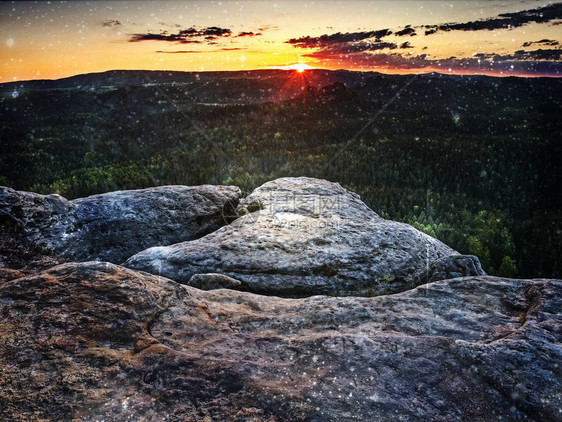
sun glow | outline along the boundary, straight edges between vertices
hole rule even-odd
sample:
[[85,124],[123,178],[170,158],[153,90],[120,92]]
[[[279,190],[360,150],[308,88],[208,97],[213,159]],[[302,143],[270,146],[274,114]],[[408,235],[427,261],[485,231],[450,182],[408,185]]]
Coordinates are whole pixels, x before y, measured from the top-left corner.
[[276,68],[287,70],[295,70],[300,73],[303,73],[305,70],[316,69],[318,68],[302,63],[297,63],[295,64],[288,65],[284,66],[280,66]]

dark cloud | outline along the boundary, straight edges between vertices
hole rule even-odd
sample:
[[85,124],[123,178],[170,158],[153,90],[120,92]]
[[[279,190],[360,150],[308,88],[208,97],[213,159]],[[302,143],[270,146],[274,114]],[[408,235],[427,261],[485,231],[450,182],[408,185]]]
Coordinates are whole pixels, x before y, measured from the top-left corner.
[[148,33],[146,34],[133,34],[129,40],[129,42],[137,42],[151,40],[174,42],[186,44],[197,44],[202,42],[198,40],[185,39],[187,38],[177,34],[172,34],[162,33],[158,34]]
[[[452,57],[445,59],[435,59],[426,54],[418,55],[403,55],[399,53],[382,53],[374,54],[366,51],[353,54],[332,54],[324,49],[302,56],[321,61],[326,66],[360,69],[392,69],[428,71],[435,71],[443,73],[460,73],[517,74],[521,75],[530,74],[539,74],[560,75],[562,71],[562,65],[559,61],[547,60],[535,60],[529,59],[529,55],[518,54],[504,56],[492,55],[477,55],[471,58],[460,58]],[[534,56],[548,56],[542,53],[535,53]]]
[[554,4],[540,8],[533,9],[512,13],[505,13],[498,16],[512,19],[512,26],[521,26],[533,22],[540,23],[549,22],[549,21],[562,18],[562,3],[554,3]]
[[526,42],[521,46],[524,47],[528,47],[534,44],[541,45],[551,46],[555,46],[559,45],[559,42],[554,40],[544,39],[537,41],[530,41]]
[[291,39],[284,42],[291,44],[296,47],[305,48],[324,47],[333,44],[346,43],[355,42],[371,38],[379,39],[393,33],[388,29],[382,29],[384,30],[370,31],[366,31],[350,33],[343,33],[339,32],[331,35],[325,34],[318,37],[311,37],[309,36]]
[[231,30],[227,28],[213,27],[209,27],[200,31],[201,35],[205,35],[218,36],[216,37],[223,36],[230,36],[232,32]]
[[366,50],[371,51],[375,51],[385,49],[395,49],[397,48],[397,44],[388,42],[376,42],[374,43],[369,43],[369,48]]
[[170,33],[167,31],[163,31],[159,33],[148,33],[132,34],[128,42],[137,42],[151,40],[174,42],[184,44],[201,43],[201,41],[195,38],[203,38],[208,41],[212,41],[220,37],[227,37],[233,33],[229,28],[210,27],[198,29],[193,27],[187,29],[181,30],[176,33]]
[[251,37],[260,36],[263,34],[260,32],[256,33],[252,32],[241,32],[236,36],[239,37]]
[[539,49],[531,51],[520,50],[516,51],[513,56],[515,60],[536,60],[557,61],[561,59],[562,50],[558,49]]
[[324,47],[320,50],[323,54],[327,55],[331,54],[333,55],[350,54],[368,51],[378,51],[387,49],[390,50],[398,49],[398,45],[396,43],[377,41],[377,42],[344,43],[334,44]]
[[425,28],[430,28],[424,32],[427,36],[438,31],[446,31],[457,30],[466,31],[489,30],[502,29],[506,28],[509,29],[519,27],[531,23],[543,23],[562,18],[562,3],[557,3],[548,6],[511,13],[504,13],[497,16],[497,17],[462,23],[450,23],[439,25],[426,25]]
[[395,35],[400,36],[404,36],[408,35],[413,36],[417,35],[415,29],[408,25],[403,30],[395,32]]
[[284,42],[291,44],[296,47],[305,48],[319,47],[320,45],[319,41],[319,37],[315,37],[305,36],[307,37],[294,38]]
[[409,42],[405,42],[401,44],[399,48],[401,49],[405,49],[414,48]]
[[343,44],[331,47],[336,49],[340,52],[348,52],[371,51],[377,51],[381,50],[388,49],[392,50],[398,47],[396,43],[386,42],[363,42],[365,43],[351,44]]
[[375,54],[368,52],[362,52],[355,54],[332,54],[324,50],[313,52],[302,56],[315,59],[328,63],[341,65],[346,67],[383,68],[411,68],[426,67],[430,65],[426,61],[427,55],[416,56],[407,58],[401,54],[395,53],[379,53]]
[[111,19],[113,20],[106,20],[100,23],[104,27],[109,27],[122,26],[122,24],[120,21]]
[[483,53],[474,54],[473,57],[486,60],[491,60],[496,62],[505,61],[511,61],[515,60],[520,61],[559,61],[561,58],[562,50],[558,49],[539,49],[531,51],[520,50],[516,51],[512,54]]

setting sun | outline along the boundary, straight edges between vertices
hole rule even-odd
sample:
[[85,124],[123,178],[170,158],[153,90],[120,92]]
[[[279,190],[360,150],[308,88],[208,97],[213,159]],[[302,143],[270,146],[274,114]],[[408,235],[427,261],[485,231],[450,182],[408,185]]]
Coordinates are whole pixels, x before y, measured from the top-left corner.
[[277,68],[285,70],[295,70],[300,73],[304,72],[305,70],[316,69],[318,68],[302,63],[297,63],[291,65],[275,67]]

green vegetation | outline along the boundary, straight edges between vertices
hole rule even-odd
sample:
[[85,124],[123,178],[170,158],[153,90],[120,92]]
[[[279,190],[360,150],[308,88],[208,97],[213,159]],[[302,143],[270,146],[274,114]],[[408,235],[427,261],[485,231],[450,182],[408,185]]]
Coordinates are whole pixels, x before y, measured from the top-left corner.
[[374,284],[368,287],[362,286],[357,288],[356,292],[358,296],[369,297],[374,297],[382,295],[392,294],[397,291],[394,289],[389,289],[388,286],[395,279],[389,274],[385,274],[382,278],[380,277],[375,278]]
[[199,87],[195,84],[188,93],[183,85],[120,87],[107,91],[48,91],[23,93],[17,98],[5,98],[0,104],[0,184],[43,193],[58,193],[70,199],[118,189],[130,189],[167,184],[233,184],[248,192],[266,181],[282,176],[310,176],[336,181],[359,194],[366,203],[383,217],[406,222],[464,253],[478,255],[486,272],[499,275],[529,277],[562,277],[561,168],[560,80],[420,77],[373,121],[373,117],[405,81],[401,77],[374,77],[348,89],[337,84],[324,91],[311,90],[291,100],[261,104],[197,105],[192,97]]

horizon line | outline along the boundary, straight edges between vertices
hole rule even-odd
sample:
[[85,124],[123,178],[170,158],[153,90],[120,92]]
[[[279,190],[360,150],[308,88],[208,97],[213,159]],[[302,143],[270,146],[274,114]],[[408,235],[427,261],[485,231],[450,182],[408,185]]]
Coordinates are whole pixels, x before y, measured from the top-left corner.
[[[391,72],[382,70],[366,69],[344,69],[346,68],[334,69],[316,67],[304,70],[307,72],[316,71],[337,72],[341,71],[359,73],[377,73],[381,75],[396,76],[421,76],[435,74],[445,76],[480,76],[500,78],[514,77],[517,78],[562,78],[561,74],[511,74],[495,72],[442,72],[432,69],[427,71],[407,72]],[[231,70],[204,70],[200,71],[192,70],[182,70],[164,69],[160,70],[150,69],[120,69],[120,68],[74,74],[56,78],[47,78],[25,79],[0,82],[0,85],[20,83],[25,82],[56,81],[86,75],[100,74],[112,72],[156,72],[163,73],[167,72],[192,74],[229,73],[237,73],[266,71],[297,72],[293,69],[284,69],[276,67],[270,68],[262,68]]]

